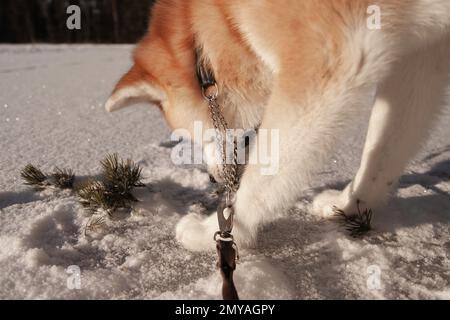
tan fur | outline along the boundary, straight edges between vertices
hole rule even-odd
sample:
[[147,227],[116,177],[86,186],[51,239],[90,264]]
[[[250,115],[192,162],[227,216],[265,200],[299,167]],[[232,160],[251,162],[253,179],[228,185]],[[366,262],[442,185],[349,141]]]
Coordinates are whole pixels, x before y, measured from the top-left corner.
[[[195,75],[195,48],[200,47],[215,73],[220,92],[219,101],[228,124],[233,128],[248,128],[275,129],[279,131],[279,172],[271,177],[260,175],[261,164],[247,166],[236,199],[236,232],[241,242],[250,242],[261,225],[270,221],[294,201],[319,165],[335,148],[341,138],[346,137],[346,131],[373,95],[376,87],[380,88],[361,167],[354,182],[342,193],[329,193],[319,199],[316,206],[320,212],[335,206],[354,212],[357,199],[371,206],[381,203],[390,190],[387,186],[397,179],[433,123],[433,115],[442,109],[442,98],[427,106],[423,97],[443,96],[449,68],[450,1],[442,0],[159,0],[153,9],[149,31],[134,51],[134,66],[119,82],[107,104],[107,110],[115,110],[133,102],[145,100],[160,106],[171,129],[188,129],[193,136],[194,121],[201,121],[205,127],[212,127],[208,109]],[[199,217],[186,216],[177,227],[177,238],[190,248],[199,249],[217,228],[214,217],[203,222]],[[382,30],[371,30],[367,26],[367,8],[376,4],[382,9]],[[415,80],[412,89],[401,86],[410,79],[400,79],[403,73]],[[438,68],[425,58],[431,54],[442,63]],[[402,90],[403,95],[400,99],[391,93]],[[401,120],[404,126],[401,130],[394,125]],[[389,89],[388,81],[399,87]],[[407,107],[417,110],[408,114]],[[372,174],[382,177],[374,180]],[[410,72],[417,67],[417,73]],[[413,114],[422,115],[416,119]]]
[[[121,80],[115,91],[143,80],[161,87],[167,93],[168,101],[162,101],[166,118],[172,128],[191,128],[187,124],[197,120],[208,122],[207,109],[204,104],[195,77],[194,64],[194,41],[202,46],[212,65],[223,93],[221,97],[227,106],[226,116],[229,122],[239,127],[251,127],[260,122],[265,105],[272,89],[272,72],[276,71],[283,76],[279,80],[286,92],[295,93],[297,99],[311,87],[323,88],[339,74],[336,69],[349,62],[337,53],[342,51],[342,45],[346,42],[343,29],[360,23],[369,4],[385,2],[401,11],[408,5],[408,1],[329,0],[325,1],[305,0],[276,1],[258,0],[248,1],[226,0],[195,0],[191,1],[161,0],[154,6],[148,34],[138,45],[134,54],[135,65],[130,73]],[[249,35],[280,60],[278,70],[274,70],[257,55],[248,40]],[[248,116],[239,112],[238,106],[246,105]],[[249,29],[258,31],[250,35],[245,32]]]
[[[169,100],[161,102],[167,121],[172,128],[191,128],[193,122],[197,120],[209,123],[208,111],[201,95],[201,91],[195,78],[194,33],[197,37],[196,42],[202,46],[217,76],[221,92],[221,103],[227,105],[226,116],[230,124],[236,124],[240,127],[252,127],[261,121],[262,107],[266,104],[270,91],[271,74],[245,43],[242,34],[238,32],[224,11],[230,9],[227,1],[218,1],[216,6],[214,2],[196,1],[160,1],[155,6],[149,32],[136,48],[134,55],[135,65],[130,74],[124,77],[118,84],[113,93],[127,86],[132,86],[137,82],[144,80],[161,87],[167,94]],[[243,105],[247,106],[248,113],[242,115],[237,108]],[[143,71],[138,73],[136,69]]]
[[[123,78],[116,87],[117,90],[143,80],[162,87],[167,94],[168,100],[163,102],[166,119],[172,128],[191,128],[187,124],[197,120],[208,122],[207,109],[204,104],[195,78],[194,65],[194,41],[202,46],[214,69],[221,89],[223,102],[228,106],[226,116],[230,123],[240,127],[251,127],[260,122],[263,110],[272,88],[272,70],[256,53],[249,42],[247,37],[253,37],[275,55],[279,57],[280,63],[278,72],[284,76],[279,80],[288,91],[300,95],[311,87],[323,88],[337,73],[336,68],[345,63],[344,58],[335,53],[341,51],[344,42],[343,27],[362,19],[368,5],[377,2],[365,0],[289,1],[276,1],[258,0],[248,1],[226,0],[197,0],[191,1],[163,0],[157,2],[153,10],[149,32],[136,48],[134,55],[135,66],[130,74]],[[404,1],[393,1],[389,1],[400,10],[407,5]],[[240,114],[237,106],[246,105],[248,115]],[[245,34],[248,29],[257,30],[257,33]],[[289,85],[295,88],[289,91]]]

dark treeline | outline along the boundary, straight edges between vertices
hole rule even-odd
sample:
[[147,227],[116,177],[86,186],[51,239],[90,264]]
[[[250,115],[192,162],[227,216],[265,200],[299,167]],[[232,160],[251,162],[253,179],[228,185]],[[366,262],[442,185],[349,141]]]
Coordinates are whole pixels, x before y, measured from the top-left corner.
[[[155,0],[0,0],[0,43],[27,43],[34,42],[57,43],[133,43],[140,39],[146,31],[151,6]],[[71,5],[78,5],[81,9],[81,30],[68,30],[66,23],[68,17],[67,8]]]

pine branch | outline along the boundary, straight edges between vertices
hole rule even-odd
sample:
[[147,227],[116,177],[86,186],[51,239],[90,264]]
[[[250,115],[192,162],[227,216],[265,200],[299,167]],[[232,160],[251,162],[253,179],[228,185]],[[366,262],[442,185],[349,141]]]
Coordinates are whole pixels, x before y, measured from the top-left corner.
[[141,181],[141,174],[142,170],[141,167],[130,160],[123,161],[116,153],[108,156],[101,162],[102,170],[102,181],[91,181],[79,189],[78,193],[81,203],[89,212],[94,213],[101,209],[106,210],[110,216],[115,211],[121,208],[132,208],[132,203],[138,201],[132,194],[133,188],[144,186]]
[[43,189],[47,184],[48,186],[48,178],[41,170],[30,164],[28,164],[21,172],[21,177],[25,180],[25,184],[28,185],[33,186],[38,189]]
[[89,181],[86,185],[82,187],[78,190],[78,194],[80,198],[80,202],[83,206],[87,210],[92,213],[96,212],[100,209],[107,211],[111,215],[115,211],[120,208],[129,208],[132,202],[137,201],[131,194],[120,194],[108,189],[106,185],[102,182],[98,181]]
[[36,167],[30,164],[28,164],[21,172],[21,177],[25,180],[25,184],[33,186],[37,189],[42,189],[49,186],[53,186],[62,189],[73,189],[74,179],[75,181],[75,175],[71,169],[64,169],[56,168],[52,174],[46,174]]
[[75,175],[71,169],[64,169],[56,168],[54,172],[50,177],[51,184],[61,189],[73,189],[74,182],[75,178]]
[[130,159],[124,161],[120,159],[117,154],[113,154],[107,156],[101,163],[103,170],[102,174],[103,174],[105,184],[109,190],[116,193],[123,194],[129,194],[134,187],[141,187],[145,185],[141,181],[141,177],[142,169]]
[[90,219],[89,220],[85,227],[84,232],[85,236],[87,236],[89,231],[93,231],[94,232],[105,225],[106,221],[106,219],[104,215],[99,216],[101,217],[93,217]]
[[95,181],[88,181],[78,188],[77,193],[80,199],[80,204],[86,209],[92,213],[95,213],[95,211],[102,207],[101,204],[104,191],[104,186],[101,182]]
[[[110,215],[115,211],[122,208],[126,209],[130,209],[133,203],[138,201],[132,194],[133,188],[145,186],[141,181],[142,168],[129,159],[125,161],[119,158],[117,154],[109,155],[101,162],[102,168],[102,177],[100,181],[89,181],[78,188],[77,192],[81,205],[92,214],[96,213],[98,210],[103,209]],[[38,189],[42,189],[49,186],[53,186],[62,189],[74,189],[75,176],[72,170],[56,168],[53,173],[49,175],[44,173],[33,165],[29,164],[22,170],[21,175],[27,185],[32,185]]]
[[373,215],[372,209],[366,209],[363,211],[361,211],[360,206],[360,202],[358,199],[357,203],[357,207],[358,213],[351,215],[347,215],[344,211],[339,209],[335,207],[334,210],[335,215],[339,218],[342,219],[342,223],[347,231],[349,232],[351,236],[355,238],[364,236],[366,234],[372,229],[371,223]]

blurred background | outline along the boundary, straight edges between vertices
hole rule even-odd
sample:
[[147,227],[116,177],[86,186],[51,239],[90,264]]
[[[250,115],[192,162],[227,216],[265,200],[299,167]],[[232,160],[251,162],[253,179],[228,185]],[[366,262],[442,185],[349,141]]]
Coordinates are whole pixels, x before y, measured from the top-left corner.
[[[0,43],[134,43],[144,35],[147,27],[151,7],[155,0],[0,0]],[[81,10],[81,30],[69,30],[66,26],[66,22],[69,16],[66,11],[70,5],[78,5]]]

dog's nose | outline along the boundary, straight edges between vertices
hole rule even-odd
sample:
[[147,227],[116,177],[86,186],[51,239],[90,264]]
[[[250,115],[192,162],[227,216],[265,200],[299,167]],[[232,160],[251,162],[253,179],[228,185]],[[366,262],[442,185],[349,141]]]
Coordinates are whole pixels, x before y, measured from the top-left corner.
[[214,183],[218,183],[217,182],[213,175],[209,174],[209,176],[210,182],[216,184]]

